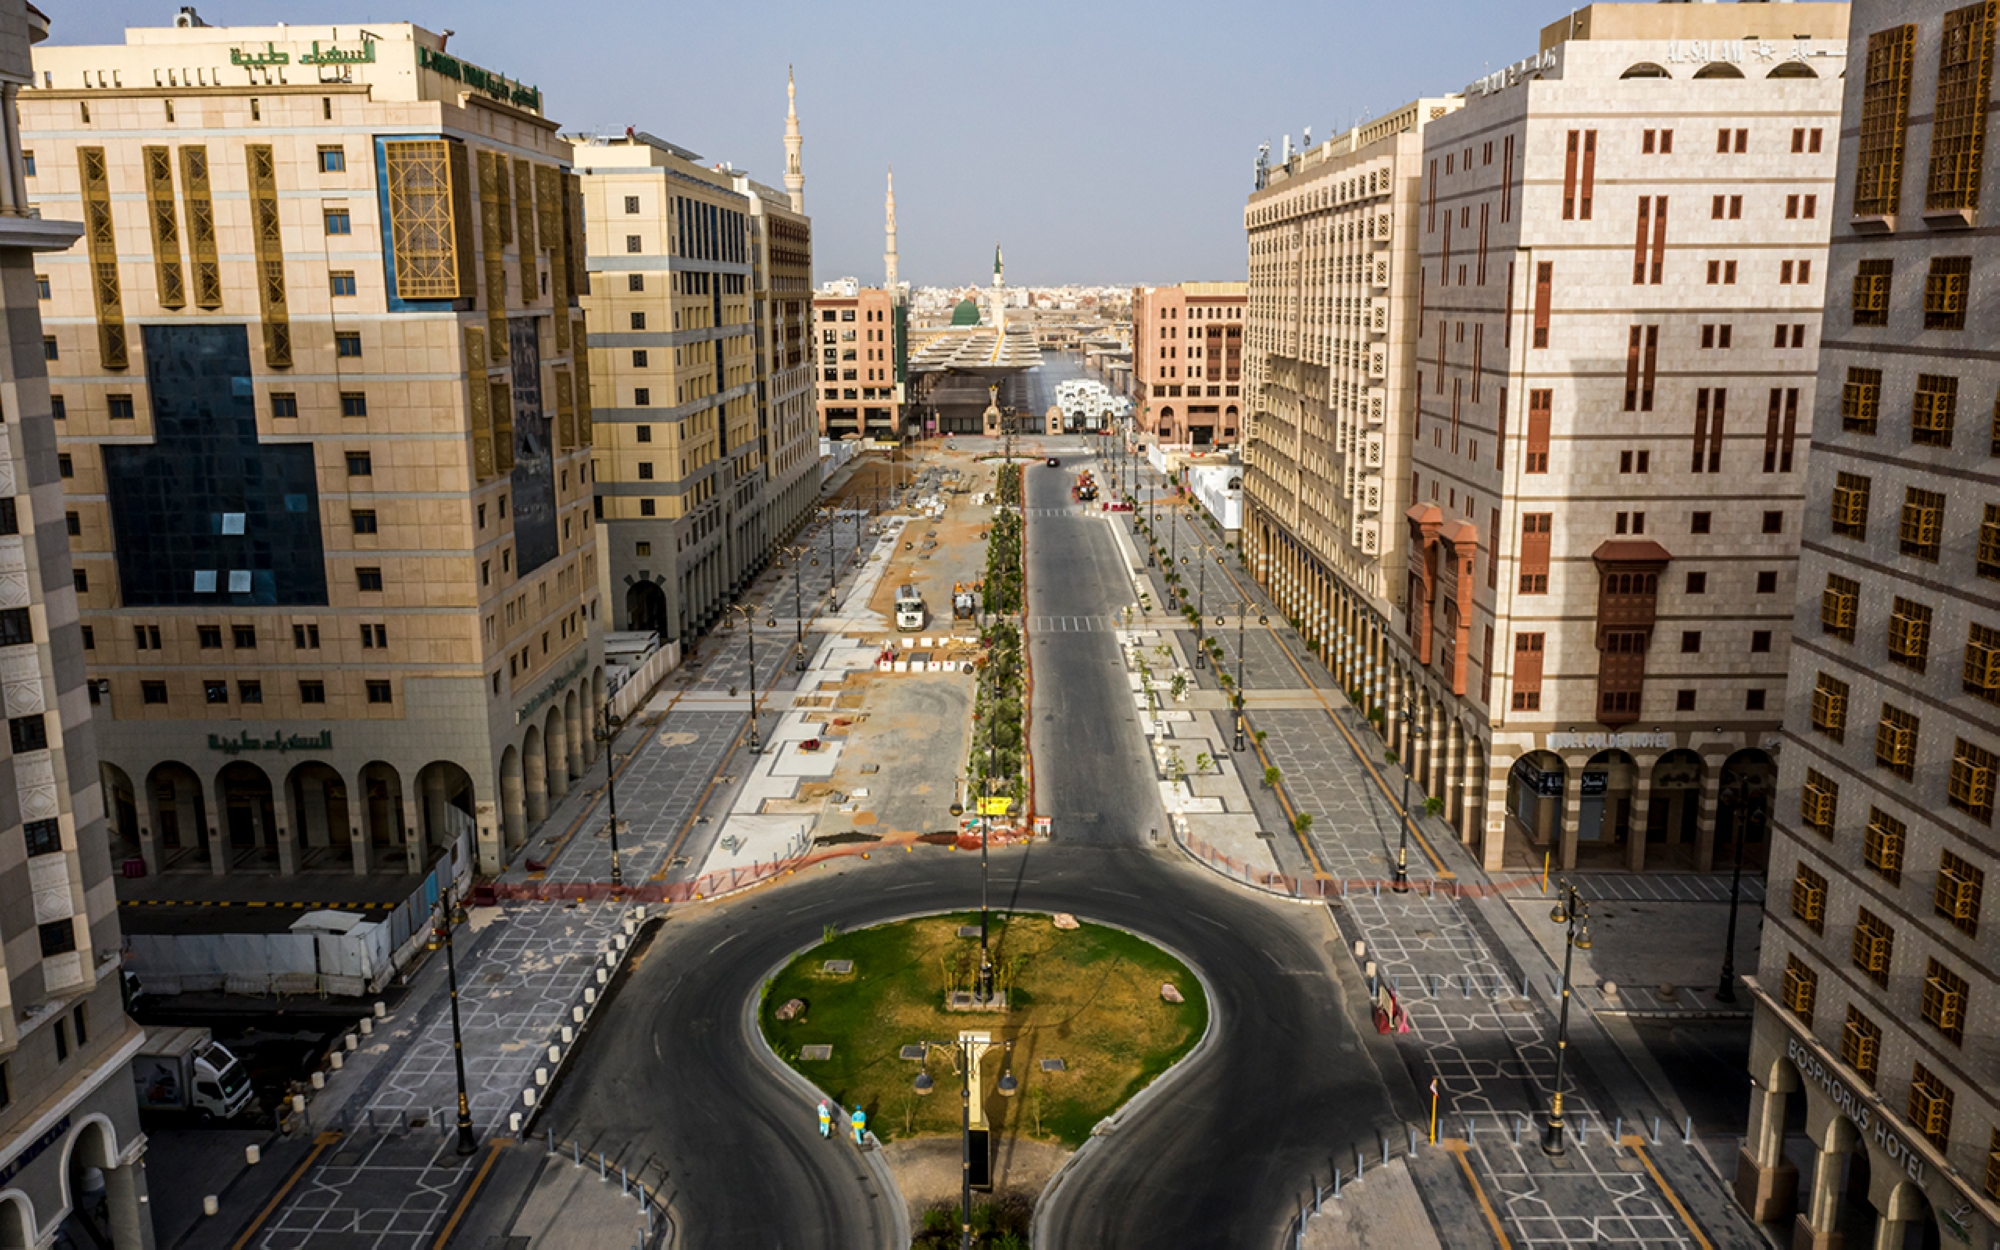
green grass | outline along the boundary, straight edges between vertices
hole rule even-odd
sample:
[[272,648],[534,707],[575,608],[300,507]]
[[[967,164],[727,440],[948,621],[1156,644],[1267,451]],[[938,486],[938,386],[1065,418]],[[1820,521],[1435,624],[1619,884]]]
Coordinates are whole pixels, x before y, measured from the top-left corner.
[[[898,1057],[902,1046],[924,1040],[949,1044],[961,1030],[986,1031],[1014,1043],[1013,1070],[1021,1090],[1010,1100],[993,1093],[1003,1058],[996,1050],[983,1065],[988,1115],[997,1131],[1077,1146],[1099,1121],[1189,1051],[1205,1029],[1208,1009],[1201,985],[1178,959],[1123,931],[1087,923],[1073,931],[1057,930],[1047,915],[994,916],[992,943],[997,985],[1012,993],[1013,1008],[1005,1013],[946,1011],[947,985],[970,989],[978,969],[978,940],[957,938],[958,925],[978,923],[975,912],[905,922],[833,936],[792,962],[768,983],[759,1008],[760,1025],[777,1053],[847,1107],[860,1103],[881,1139],[957,1131],[959,1104],[950,1048],[933,1052],[928,1064],[937,1092],[919,1097],[912,1086],[921,1065]],[[803,1045],[831,1043],[832,1059],[805,1063],[798,1058]],[[781,1023],[776,1009],[795,997],[808,1004],[802,1018]],[[1170,980],[1187,1000],[1178,1006],[1161,1000],[1158,987]],[[846,976],[825,973],[825,961],[852,959],[855,972]],[[1045,1074],[1040,1059],[1064,1058],[1067,1071]]]

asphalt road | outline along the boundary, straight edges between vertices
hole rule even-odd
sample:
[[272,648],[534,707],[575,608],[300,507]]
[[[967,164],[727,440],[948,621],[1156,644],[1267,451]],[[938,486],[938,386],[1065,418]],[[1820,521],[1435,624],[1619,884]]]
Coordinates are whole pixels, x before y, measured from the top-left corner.
[[[1339,938],[1323,912],[1253,898],[1147,840],[1165,824],[1110,633],[1060,633],[1033,641],[1038,803],[1056,818],[1056,841],[994,855],[992,890],[995,906],[1071,913],[1133,929],[1177,951],[1205,976],[1214,1014],[1210,1044],[1081,1155],[1038,1221],[1048,1247],[1273,1244],[1307,1175],[1324,1170],[1327,1147],[1368,1124],[1393,1121],[1387,1091],[1355,1034],[1330,955]],[[735,902],[676,910],[581,1052],[550,1104],[547,1125],[634,1164],[657,1159],[686,1246],[873,1246],[891,1244],[899,1214],[853,1147],[818,1139],[811,1101],[769,1067],[746,1032],[745,1009],[766,976],[833,923],[852,928],[903,915],[978,905],[978,858],[923,847],[824,868]],[[1031,614],[1108,615],[1125,601],[1127,580],[1104,520],[1042,513],[1029,522]],[[1066,505],[1070,471],[1029,468],[1029,507],[1056,510]]]

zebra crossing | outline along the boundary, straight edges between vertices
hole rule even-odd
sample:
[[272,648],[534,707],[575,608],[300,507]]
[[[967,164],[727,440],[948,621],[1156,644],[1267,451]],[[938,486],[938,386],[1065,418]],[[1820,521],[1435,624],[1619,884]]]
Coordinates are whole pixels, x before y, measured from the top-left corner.
[[1090,515],[1094,514],[1095,509],[1076,506],[1068,507],[1052,507],[1030,508],[1025,510],[1027,517],[1050,517],[1061,516]]
[[1119,627],[1116,616],[1106,615],[1089,615],[1085,616],[1030,616],[1028,626],[1030,633],[1045,632],[1107,632]]

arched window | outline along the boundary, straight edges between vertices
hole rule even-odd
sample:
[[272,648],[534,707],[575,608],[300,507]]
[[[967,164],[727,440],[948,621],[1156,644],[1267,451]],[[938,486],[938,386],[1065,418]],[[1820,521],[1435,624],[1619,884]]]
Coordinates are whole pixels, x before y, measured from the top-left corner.
[[1735,66],[1727,63],[1719,62],[1705,65],[1694,74],[1695,79],[1740,79],[1744,77],[1742,71]]
[[1816,79],[1818,75],[1809,65],[1798,61],[1785,61],[1771,70],[1767,77],[1772,78]]
[[1654,79],[1671,78],[1670,73],[1663,67],[1655,63],[1641,62],[1630,67],[1621,75],[1621,79]]

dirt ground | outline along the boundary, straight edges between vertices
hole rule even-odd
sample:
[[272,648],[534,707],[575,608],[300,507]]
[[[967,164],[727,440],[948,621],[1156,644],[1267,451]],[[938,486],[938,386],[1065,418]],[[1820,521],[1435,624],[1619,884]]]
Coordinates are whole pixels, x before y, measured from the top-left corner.
[[953,830],[956,823],[949,810],[969,743],[972,678],[964,673],[903,674],[866,672],[850,676],[842,689],[841,704],[832,719],[855,718],[845,735],[846,747],[826,787],[850,798],[824,812],[816,831],[821,837],[856,831],[887,837]]
[[[940,1203],[956,1206],[961,1196],[962,1140],[956,1135],[891,1142],[882,1151],[909,1209],[912,1227],[920,1226],[924,1211]],[[1058,1145],[1002,1136],[995,1144],[994,1193],[975,1195],[976,1202],[993,1201],[1013,1193],[1031,1205],[1072,1152]]]

